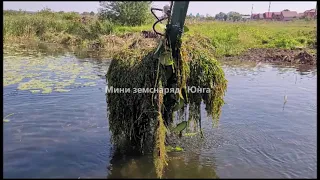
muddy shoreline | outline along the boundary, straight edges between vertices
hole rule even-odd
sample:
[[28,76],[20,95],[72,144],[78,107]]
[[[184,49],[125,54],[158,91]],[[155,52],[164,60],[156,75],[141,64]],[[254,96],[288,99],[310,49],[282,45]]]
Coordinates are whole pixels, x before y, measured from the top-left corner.
[[220,61],[235,61],[233,60],[241,61],[262,62],[283,65],[305,65],[316,66],[317,64],[317,54],[315,53],[311,53],[310,50],[312,50],[316,53],[316,49],[292,49],[294,50],[289,49],[269,48],[253,48],[255,49],[250,49],[243,53],[237,56],[222,57]]
[[[94,54],[100,58],[105,58],[110,59],[115,54],[120,51],[124,49],[135,49],[143,51],[149,51],[155,48],[158,43],[158,39],[154,38],[146,38],[140,35],[136,34],[128,34],[125,36],[120,37],[114,36],[108,36],[105,40],[106,44],[96,44],[85,47],[76,47],[63,45],[59,44],[59,46],[55,43],[45,43],[47,42],[29,44],[29,43],[12,46],[14,44],[4,44],[4,46],[10,49],[17,49],[15,48],[24,49],[38,49],[36,48],[57,52],[57,48],[63,46],[64,51],[68,51],[67,49],[74,52],[74,50],[87,52],[90,54],[90,58]],[[223,62],[232,63],[232,61],[243,62],[258,62],[270,63],[280,65],[300,65],[317,66],[317,52],[316,48],[292,49],[270,48],[251,48],[244,52],[239,55],[229,56],[222,56],[221,58],[217,58],[218,60]],[[201,48],[209,48],[207,47],[198,47]],[[6,52],[6,48],[4,51]]]

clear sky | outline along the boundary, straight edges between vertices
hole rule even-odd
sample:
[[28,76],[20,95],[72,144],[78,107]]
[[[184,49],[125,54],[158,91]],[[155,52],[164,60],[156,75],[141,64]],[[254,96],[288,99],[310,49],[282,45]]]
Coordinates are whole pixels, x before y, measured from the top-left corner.
[[[251,14],[252,3],[253,5],[253,13],[259,13],[268,12],[269,1],[245,1],[241,2],[237,1],[232,2],[232,1],[227,2],[223,1],[191,1],[189,5],[188,14],[192,13],[192,14],[196,15],[196,13],[203,15],[209,14],[214,15],[220,12],[225,12],[234,11],[238,12],[242,14]],[[30,11],[37,11],[47,7],[55,11],[71,11],[82,12],[86,11],[89,12],[93,11],[96,12],[99,7],[99,1],[57,1],[58,2],[50,1],[28,1],[30,2],[22,1],[21,2],[17,1],[11,2],[6,0],[3,4],[4,10],[18,10],[20,9]],[[278,1],[272,2],[271,0],[271,6],[270,11],[281,11],[287,9],[294,11],[300,12],[304,12],[305,10],[312,9],[316,7],[316,1],[284,1],[282,2]],[[169,4],[170,1],[153,1],[153,7],[158,7],[162,8],[165,4]]]

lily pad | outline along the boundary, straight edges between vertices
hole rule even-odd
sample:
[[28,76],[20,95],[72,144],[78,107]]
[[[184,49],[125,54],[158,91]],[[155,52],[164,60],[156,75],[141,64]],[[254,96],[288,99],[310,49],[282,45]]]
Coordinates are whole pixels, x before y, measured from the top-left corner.
[[187,121],[184,121],[180,123],[171,131],[178,133],[179,133],[184,130],[187,126]]
[[178,146],[174,147],[170,146],[166,146],[166,151],[169,152],[179,152],[183,151],[183,148],[182,148]]
[[69,92],[71,90],[69,89],[55,89],[56,92]]

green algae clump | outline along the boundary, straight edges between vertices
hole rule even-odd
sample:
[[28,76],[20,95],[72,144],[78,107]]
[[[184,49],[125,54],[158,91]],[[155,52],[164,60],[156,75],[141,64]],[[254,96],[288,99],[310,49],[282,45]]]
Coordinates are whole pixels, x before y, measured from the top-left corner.
[[[218,61],[214,59],[212,51],[208,50],[210,41],[199,35],[185,36],[181,44],[181,49],[177,58],[172,60],[167,51],[156,57],[156,47],[150,48],[129,48],[122,51],[114,56],[107,73],[107,77],[108,89],[116,90],[118,88],[130,89],[128,91],[119,93],[107,91],[108,115],[112,136],[112,140],[118,150],[124,153],[129,153],[136,152],[144,154],[144,153],[153,152],[157,176],[161,178],[167,164],[166,144],[168,144],[167,137],[170,128],[173,122],[173,113],[184,112],[189,105],[189,121],[184,123],[179,128],[179,134],[182,134],[191,119],[197,123],[202,135],[201,124],[201,115],[200,103],[204,102],[207,115],[211,117],[214,121],[219,119],[224,102],[223,98],[227,87],[227,81],[224,73]],[[210,90],[207,92],[189,92],[187,87],[195,87]],[[164,93],[160,88],[174,88],[178,90],[177,92]],[[158,88],[157,92],[143,91],[140,93],[134,90],[143,89]],[[181,119],[177,119],[181,124]]]

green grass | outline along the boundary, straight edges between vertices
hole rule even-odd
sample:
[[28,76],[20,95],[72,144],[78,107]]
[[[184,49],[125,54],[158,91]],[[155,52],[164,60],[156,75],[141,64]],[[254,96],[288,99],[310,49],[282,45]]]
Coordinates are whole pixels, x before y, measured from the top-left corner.
[[[34,14],[30,14],[22,12],[5,12],[3,26],[5,44],[16,42],[31,41],[35,41],[62,44],[72,46],[88,46],[95,43],[105,44],[110,35],[120,36],[127,33],[139,33],[143,30],[152,30],[152,24],[148,24],[136,27],[122,26],[118,26],[106,21],[104,22],[99,21],[95,16],[87,16],[84,24],[80,15],[75,13],[56,13],[48,11],[42,11]],[[215,54],[217,57],[221,56],[236,55],[250,48],[305,48],[312,47],[316,40],[316,21],[303,21],[283,22],[267,22],[263,21],[247,22],[221,22],[215,21],[186,23],[190,30],[185,34],[201,34],[210,39],[210,44],[215,50]]]
[[316,22],[313,21],[309,22],[305,21],[283,22],[264,22],[261,21],[257,22],[241,22],[237,23],[223,22],[212,22],[186,25],[191,27],[190,28],[189,34],[199,33],[209,38],[213,47],[214,47],[216,56],[227,55],[236,55],[250,48],[299,48],[306,48],[312,46],[316,40],[316,29],[315,31]]

